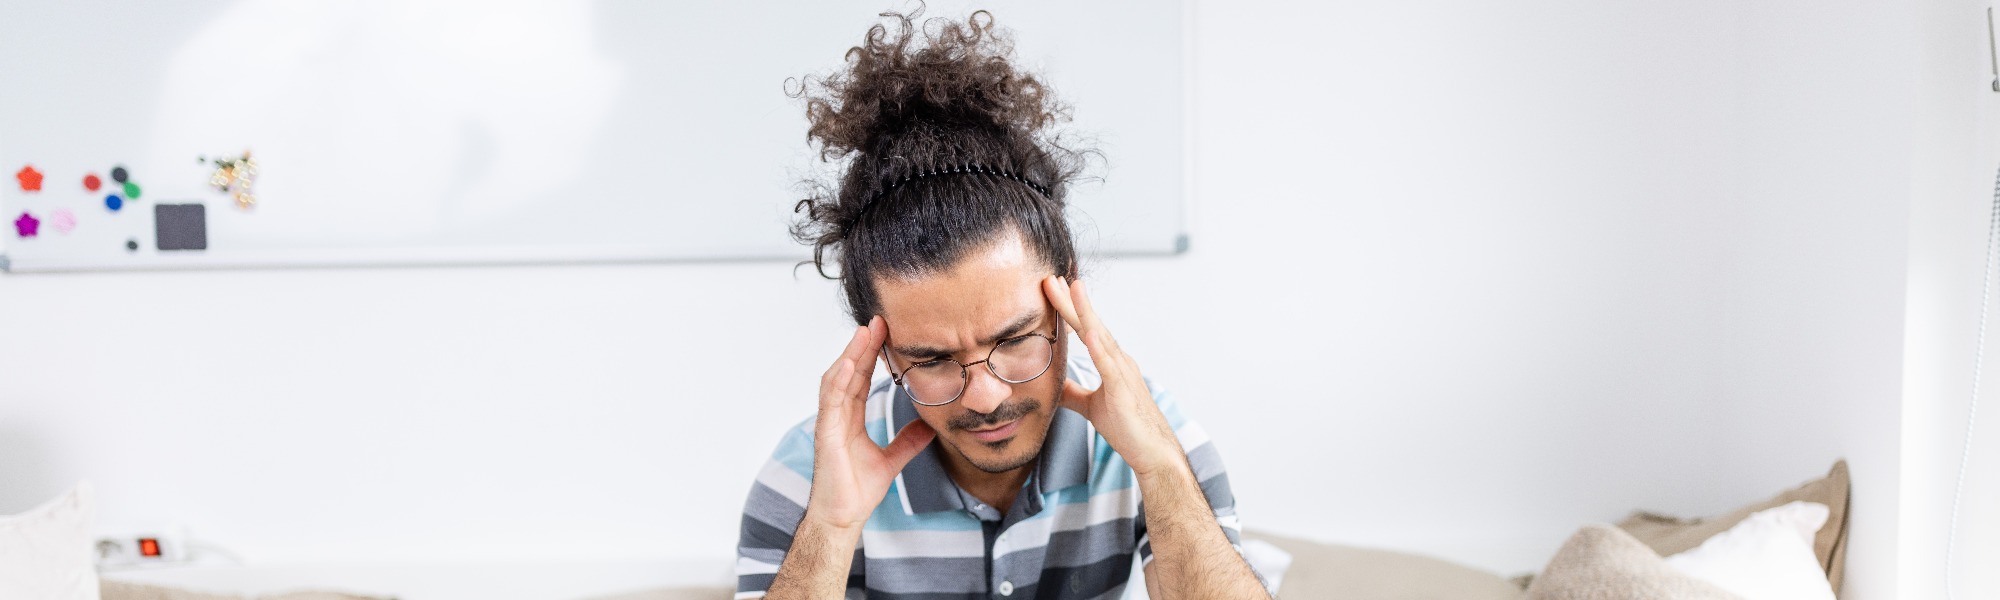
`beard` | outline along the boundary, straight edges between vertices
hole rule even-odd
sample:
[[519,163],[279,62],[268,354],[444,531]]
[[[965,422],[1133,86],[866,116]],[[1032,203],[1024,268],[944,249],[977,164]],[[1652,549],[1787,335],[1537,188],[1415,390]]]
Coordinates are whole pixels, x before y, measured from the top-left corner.
[[[948,445],[971,465],[984,472],[992,474],[1006,473],[1028,465],[1038,459],[1047,442],[1048,433],[1052,427],[1055,415],[1053,409],[1039,432],[1039,442],[1031,448],[1022,447],[1016,455],[1004,455],[1007,449],[1028,436],[1026,431],[1017,432],[1014,437],[991,443],[977,442],[989,450],[1004,454],[997,457],[975,457],[947,439]],[[988,414],[966,412],[951,418],[946,424],[952,429],[962,431],[977,427],[985,427],[1025,417],[1041,412],[1043,401],[1030,397],[1019,401],[1005,403]],[[1055,393],[1061,395],[1066,377],[1066,370],[1057,365],[1052,374],[1056,376]]]

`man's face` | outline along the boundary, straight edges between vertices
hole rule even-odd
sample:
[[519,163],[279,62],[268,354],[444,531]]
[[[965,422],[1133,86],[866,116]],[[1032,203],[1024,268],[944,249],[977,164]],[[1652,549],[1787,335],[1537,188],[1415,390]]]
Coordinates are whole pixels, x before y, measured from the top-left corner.
[[[945,272],[913,279],[881,279],[875,283],[888,332],[887,357],[892,372],[903,373],[913,364],[945,357],[968,364],[985,359],[998,342],[1030,333],[1056,336],[1059,318],[1050,307],[1040,285],[1048,270],[1014,235],[1004,235],[1000,240],[972,253]],[[1049,370],[1031,381],[1014,385],[1000,379],[983,364],[968,367],[965,388],[956,401],[942,406],[914,405],[920,417],[938,433],[938,440],[970,465],[988,473],[1003,473],[1025,466],[1038,457],[1054,415],[1064,375],[1065,344],[1057,343]]]

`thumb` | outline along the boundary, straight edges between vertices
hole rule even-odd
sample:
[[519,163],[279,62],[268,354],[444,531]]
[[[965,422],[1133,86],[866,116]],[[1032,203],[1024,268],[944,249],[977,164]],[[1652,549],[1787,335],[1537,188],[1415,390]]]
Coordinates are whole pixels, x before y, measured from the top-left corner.
[[1074,379],[1066,379],[1064,385],[1059,402],[1060,406],[1070,409],[1082,415],[1089,415],[1088,408],[1092,402],[1095,391],[1084,387]]
[[911,422],[901,429],[896,436],[884,450],[885,456],[896,472],[900,472],[904,466],[913,459],[915,455],[930,444],[935,438],[936,432],[924,420],[919,419]]

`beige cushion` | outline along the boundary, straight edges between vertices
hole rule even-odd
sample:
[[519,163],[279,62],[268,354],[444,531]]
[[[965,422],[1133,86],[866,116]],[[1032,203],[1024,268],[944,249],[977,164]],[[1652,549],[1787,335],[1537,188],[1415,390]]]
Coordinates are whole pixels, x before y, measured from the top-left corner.
[[1797,501],[1816,502],[1827,506],[1830,514],[1814,540],[1814,551],[1833,589],[1839,591],[1844,567],[1846,520],[1850,489],[1850,483],[1847,464],[1842,460],[1835,463],[1827,476],[1803,484],[1767,500],[1740,508],[1724,515],[1707,518],[1678,518],[1644,511],[1636,512],[1617,526],[1654,550],[1658,555],[1667,556],[1693,549],[1711,537],[1729,529],[1753,513]]
[[387,598],[355,595],[328,591],[304,591],[248,597],[239,595],[210,593],[107,579],[101,579],[101,600],[392,600]]
[[1516,600],[1524,594],[1520,587],[1498,575],[1436,559],[1390,551],[1358,548],[1313,542],[1246,530],[1243,538],[1266,541],[1292,554],[1292,563],[1284,574],[1277,597],[1294,599],[1361,600]]
[[1526,593],[1527,600],[1598,600],[1621,599],[1738,600],[1742,598],[1672,568],[1652,549],[1619,528],[1607,525],[1589,525],[1570,537],[1540,575],[1534,578]]

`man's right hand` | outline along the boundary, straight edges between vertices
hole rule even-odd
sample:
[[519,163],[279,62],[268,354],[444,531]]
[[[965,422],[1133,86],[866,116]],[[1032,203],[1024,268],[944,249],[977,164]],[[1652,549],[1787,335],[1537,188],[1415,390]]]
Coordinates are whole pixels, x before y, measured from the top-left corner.
[[805,521],[856,536],[902,468],[935,438],[935,432],[920,418],[901,429],[886,448],[879,446],[867,435],[865,407],[878,349],[885,343],[887,332],[882,316],[875,316],[866,327],[860,327],[840,357],[822,377],[815,435],[814,470]]

